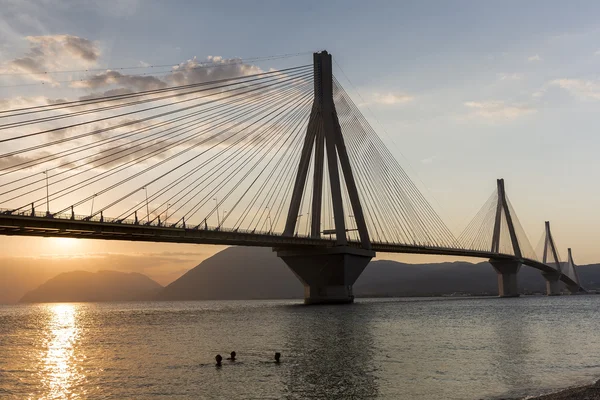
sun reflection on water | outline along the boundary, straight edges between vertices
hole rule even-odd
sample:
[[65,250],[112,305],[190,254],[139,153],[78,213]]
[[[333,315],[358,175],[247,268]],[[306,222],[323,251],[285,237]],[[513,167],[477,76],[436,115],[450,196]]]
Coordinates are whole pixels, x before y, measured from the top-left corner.
[[46,398],[55,399],[71,397],[76,383],[82,378],[78,372],[76,346],[80,338],[80,332],[77,305],[72,304],[53,304],[48,306],[50,317],[47,327],[46,349],[43,358],[42,382],[46,393]]

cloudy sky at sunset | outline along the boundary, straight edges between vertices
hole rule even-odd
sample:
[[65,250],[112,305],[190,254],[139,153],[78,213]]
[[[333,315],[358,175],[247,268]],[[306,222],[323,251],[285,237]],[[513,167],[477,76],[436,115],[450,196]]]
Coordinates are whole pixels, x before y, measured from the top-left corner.
[[[263,57],[291,53],[304,53],[285,62],[297,65],[311,63],[310,52],[327,48],[337,62],[334,72],[390,149],[439,211],[448,226],[458,234],[495,190],[496,178],[504,177],[509,197],[533,245],[538,243],[545,219],[552,222],[555,238],[566,256],[566,247],[572,247],[578,264],[600,262],[597,240],[600,169],[598,123],[600,105],[600,6],[599,2],[519,1],[488,2],[474,1],[414,1],[398,2],[368,1],[237,2],[157,1],[53,1],[0,0],[0,108],[4,109],[51,99],[71,99],[104,90],[115,74],[128,75],[118,83],[129,90],[144,90],[166,84],[182,84],[198,77],[167,72],[157,80],[151,75],[141,77],[119,67],[180,66],[210,60]],[[33,259],[94,257],[103,261],[106,268],[143,271],[164,285],[222,247],[0,237],[0,264]],[[281,60],[266,60],[238,67],[254,71],[283,67]],[[426,261],[432,258],[378,256],[402,260]],[[47,71],[76,71],[62,74],[31,74]]]

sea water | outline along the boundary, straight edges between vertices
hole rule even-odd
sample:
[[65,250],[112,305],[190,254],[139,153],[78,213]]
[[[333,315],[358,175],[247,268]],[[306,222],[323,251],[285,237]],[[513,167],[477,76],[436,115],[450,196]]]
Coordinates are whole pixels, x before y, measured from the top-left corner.
[[[354,305],[334,306],[302,306],[299,301],[140,302],[132,303],[72,303],[0,306],[0,398],[61,399],[67,398],[138,399],[170,398],[177,399],[221,398],[234,399],[488,399],[531,395],[592,381],[600,376],[600,295],[551,297],[432,299],[358,299]],[[237,352],[237,362],[225,361],[220,368],[215,367],[214,356],[220,353],[225,359],[232,350]],[[282,353],[281,364],[273,363],[274,352]]]

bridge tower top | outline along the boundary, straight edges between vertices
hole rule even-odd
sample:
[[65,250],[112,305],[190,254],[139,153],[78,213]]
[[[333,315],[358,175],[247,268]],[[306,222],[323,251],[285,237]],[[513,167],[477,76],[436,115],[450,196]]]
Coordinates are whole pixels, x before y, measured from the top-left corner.
[[361,203],[334,102],[333,91],[332,57],[327,51],[314,53],[314,100],[294,186],[289,210],[283,235],[292,236],[296,226],[301,202],[307,180],[311,157],[314,163],[313,170],[313,179],[311,229],[311,237],[320,237],[322,233],[321,226],[324,163],[326,155],[335,228],[336,240],[336,245],[347,245],[347,231],[344,218],[345,212],[342,197],[342,183],[339,168],[343,177],[362,247],[370,250],[371,244]]
[[497,195],[498,195],[495,220],[492,240],[491,253],[500,253],[500,242],[502,222],[504,216],[508,230],[514,255],[518,258],[523,257],[513,221],[513,217],[510,210],[505,192],[504,179],[497,179]]
[[545,221],[545,234],[542,263],[547,264],[549,257],[555,265],[557,270],[560,275],[561,271],[561,263],[555,243],[551,232],[550,225],[550,221]]

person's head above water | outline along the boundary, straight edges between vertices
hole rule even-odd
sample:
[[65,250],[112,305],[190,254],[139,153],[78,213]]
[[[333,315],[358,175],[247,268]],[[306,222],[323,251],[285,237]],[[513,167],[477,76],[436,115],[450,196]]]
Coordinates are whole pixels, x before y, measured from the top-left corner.
[[274,358],[276,363],[280,362],[280,360],[281,354],[278,352],[276,352]]
[[230,358],[231,360],[235,360],[236,356],[236,352],[234,351],[233,350],[230,354]]
[[216,362],[216,365],[219,366],[221,365],[222,357],[220,354],[217,354],[215,358]]

